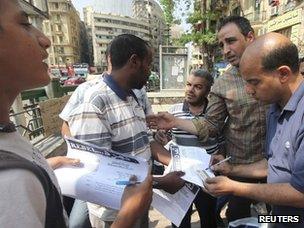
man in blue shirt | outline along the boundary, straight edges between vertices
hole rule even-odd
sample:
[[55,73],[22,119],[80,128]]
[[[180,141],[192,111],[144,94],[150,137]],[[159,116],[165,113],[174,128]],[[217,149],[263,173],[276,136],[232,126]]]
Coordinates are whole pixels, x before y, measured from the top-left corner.
[[[270,33],[258,38],[257,40],[247,47],[242,57],[240,65],[241,75],[247,83],[246,91],[255,98],[266,103],[272,104],[269,113],[267,123],[267,152],[266,159],[249,165],[240,165],[232,166],[226,163],[215,167],[214,170],[227,174],[238,173],[239,176],[250,177],[262,177],[267,175],[267,184],[252,184],[237,182],[223,176],[207,179],[205,183],[206,188],[212,195],[219,195],[232,194],[237,196],[246,197],[265,202],[273,205],[272,212],[273,215],[298,215],[302,224],[284,223],[277,223],[274,227],[303,227],[304,213],[304,87],[303,78],[300,74],[299,67],[298,51],[296,46],[286,37],[277,33]],[[276,221],[280,221],[278,217]]]

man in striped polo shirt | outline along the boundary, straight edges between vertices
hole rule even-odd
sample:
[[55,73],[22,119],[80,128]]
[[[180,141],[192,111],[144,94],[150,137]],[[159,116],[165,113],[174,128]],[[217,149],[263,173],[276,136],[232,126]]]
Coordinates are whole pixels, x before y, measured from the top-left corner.
[[[185,97],[184,102],[174,105],[170,108],[169,112],[175,116],[184,119],[203,118],[208,102],[207,96],[213,83],[213,79],[210,73],[202,69],[191,71],[191,74],[187,77],[187,81],[185,89]],[[161,129],[156,133],[155,138],[157,141],[164,145],[172,138],[173,142],[179,145],[186,146],[191,146],[204,147],[208,153],[215,153],[219,148],[217,139],[213,138],[203,145],[199,141],[197,136],[177,128],[174,128],[166,134]],[[194,203],[199,214],[200,218],[201,227],[208,228],[216,227],[216,218],[215,213],[216,199],[210,195],[200,190],[195,198]],[[192,205],[188,211],[179,227],[185,228],[191,227],[191,223]],[[172,224],[173,228],[177,226]]]
[[[148,43],[133,35],[127,34],[117,36],[111,43],[109,54],[111,57],[112,69],[110,74],[105,75],[103,79],[91,86],[84,92],[83,101],[72,113],[68,121],[70,128],[71,135],[77,139],[83,140],[101,147],[106,147],[118,152],[132,155],[140,157],[148,161],[151,159],[151,153],[162,163],[168,164],[170,157],[168,154],[158,154],[162,151],[150,150],[150,143],[148,137],[144,111],[132,89],[141,89],[145,84],[150,74],[150,70],[152,59],[152,52]],[[117,211],[102,207],[98,205],[88,204],[90,214],[90,218],[93,227],[109,227],[116,217]],[[184,182],[180,177],[182,172],[174,172],[159,178],[154,177],[154,180],[158,183],[156,187],[160,188],[172,193],[178,190],[183,186]],[[140,220],[136,227],[148,227],[147,219]],[[141,222],[144,221],[144,226]]]

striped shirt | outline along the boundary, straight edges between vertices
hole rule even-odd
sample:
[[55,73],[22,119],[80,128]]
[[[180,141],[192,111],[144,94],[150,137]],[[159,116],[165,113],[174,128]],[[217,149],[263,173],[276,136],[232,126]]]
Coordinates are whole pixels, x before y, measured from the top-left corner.
[[200,141],[206,142],[210,136],[214,137],[222,132],[225,139],[224,147],[226,156],[232,156],[230,162],[236,164],[246,164],[258,161],[264,158],[265,149],[266,125],[266,114],[267,106],[256,100],[245,92],[245,82],[241,77],[236,67],[230,67],[223,75],[216,80],[209,94],[209,103],[206,111],[205,118],[197,118],[193,120],[193,122],[197,129]]
[[[100,75],[96,75],[96,78],[93,79],[84,83],[80,84],[77,88],[73,93],[69,100],[62,111],[59,115],[60,118],[68,122],[69,119],[72,114],[79,104],[83,103],[84,97],[85,92],[91,87],[99,83],[100,79],[101,81],[105,73]],[[138,101],[144,110],[145,114],[149,115],[153,114],[151,105],[148,99],[145,88],[143,86],[143,88],[139,90],[137,89],[133,89],[133,91],[136,96]]]
[[[197,136],[177,128],[174,128],[171,130],[172,140],[179,145],[185,146],[189,146],[204,147],[209,154],[213,153],[218,151],[219,147],[219,144],[223,143],[223,138],[212,138],[210,137],[207,142],[203,143],[199,141]],[[190,112],[189,105],[185,100],[183,103],[176,104],[169,109],[169,113],[173,114],[174,116],[182,119],[186,119],[191,120],[195,118],[202,117],[204,116],[205,110],[208,103],[208,101],[206,98],[205,103],[206,105],[203,106],[201,111],[198,115],[194,115]]]
[[[118,152],[141,157],[150,161],[151,154],[145,118],[145,114],[134,93],[128,94],[123,90],[119,86],[110,75],[105,75],[105,77],[86,89],[83,95],[83,102],[74,109],[68,120],[71,133],[75,138],[89,142],[101,147],[106,147]],[[117,211],[94,204],[88,203],[89,212],[105,221],[114,221]]]
[[126,94],[108,74],[104,79],[99,81],[84,92],[83,99],[83,103],[79,104],[76,109],[74,109],[68,121],[72,135],[77,139],[83,140],[102,147],[106,147],[118,152],[123,153],[140,156],[149,161],[151,155],[144,112],[133,92],[130,94]]

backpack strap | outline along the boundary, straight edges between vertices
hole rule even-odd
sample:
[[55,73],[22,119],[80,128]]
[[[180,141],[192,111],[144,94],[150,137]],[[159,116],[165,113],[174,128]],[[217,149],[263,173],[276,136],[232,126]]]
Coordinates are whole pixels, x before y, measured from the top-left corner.
[[43,168],[32,162],[31,162],[24,158],[11,152],[0,150],[0,171],[4,170],[13,169],[24,169],[32,172],[38,178],[42,185],[45,193],[47,206],[46,209],[45,224],[45,228],[66,228],[66,224],[63,213],[63,208],[62,204],[61,197],[57,189],[52,182],[47,172]]

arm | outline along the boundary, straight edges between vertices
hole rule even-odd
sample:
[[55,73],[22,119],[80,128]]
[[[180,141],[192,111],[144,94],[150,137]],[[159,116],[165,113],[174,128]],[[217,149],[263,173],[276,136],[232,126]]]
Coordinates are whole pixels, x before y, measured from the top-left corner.
[[304,193],[300,192],[294,188],[288,183],[268,184],[253,184],[245,183],[234,181],[226,177],[221,176],[212,178],[207,179],[204,185],[207,191],[211,194],[216,196],[223,195],[232,194],[236,196],[245,197],[275,205],[282,205],[302,208],[304,204]]
[[150,128],[155,129],[160,129],[169,130],[175,127],[188,132],[192,134],[197,134],[197,131],[191,120],[187,120],[175,117],[171,114],[166,112],[161,112],[161,113],[154,115],[147,116],[147,122]]
[[69,126],[67,121],[63,121],[62,128],[61,126],[61,131],[62,137],[67,136],[71,136],[71,134]]
[[[184,175],[184,173],[179,171],[175,171],[167,174],[164,176],[157,177],[153,177],[153,180],[157,183],[152,187],[159,189],[161,189],[169,193],[174,194],[184,186],[185,182],[182,178],[180,177]],[[161,145],[155,141],[150,142],[151,147],[152,157],[163,164],[168,165],[171,159],[171,155],[169,151],[168,151]]]
[[54,170],[64,165],[71,165],[76,166],[80,164],[80,160],[78,159],[71,158],[64,156],[55,156],[57,157],[53,157],[46,159],[50,167]]
[[184,175],[185,174],[181,171],[176,171],[166,174],[165,176],[153,177],[153,181],[156,183],[152,186],[157,189],[161,189],[171,194],[173,194],[180,190],[184,185],[185,183],[185,181],[180,177]]
[[118,228],[123,227],[128,228],[132,228],[137,220],[149,209],[150,204],[152,200],[152,176],[148,175],[145,181],[138,185],[127,186],[124,191],[121,204],[122,204],[121,208],[116,218],[111,227],[112,228]]
[[149,143],[151,148],[152,157],[159,162],[165,165],[168,165],[171,159],[171,155],[170,152],[165,149],[162,145],[155,141],[153,141]]
[[216,82],[212,88],[212,90],[209,95],[208,100],[209,98],[209,102],[206,110],[205,117],[192,120],[193,124],[195,127],[197,133],[195,133],[199,136],[199,140],[203,143],[208,141],[209,137],[216,137],[222,133],[222,130],[224,126],[225,122],[226,119],[229,115],[226,104],[224,98],[220,96],[221,91],[217,82]]
[[154,137],[155,141],[156,141],[162,145],[165,146],[171,139],[167,134],[167,132],[163,130],[159,130],[155,133]]
[[[225,162],[221,164],[213,166],[213,171],[221,174],[227,176],[232,176],[250,178],[265,178],[267,177],[267,173],[268,167],[266,158],[261,160],[254,163],[238,165],[233,165],[228,162]],[[222,155],[214,155],[214,159],[213,163],[217,162],[223,159],[225,158],[223,157],[219,159],[216,159]]]

